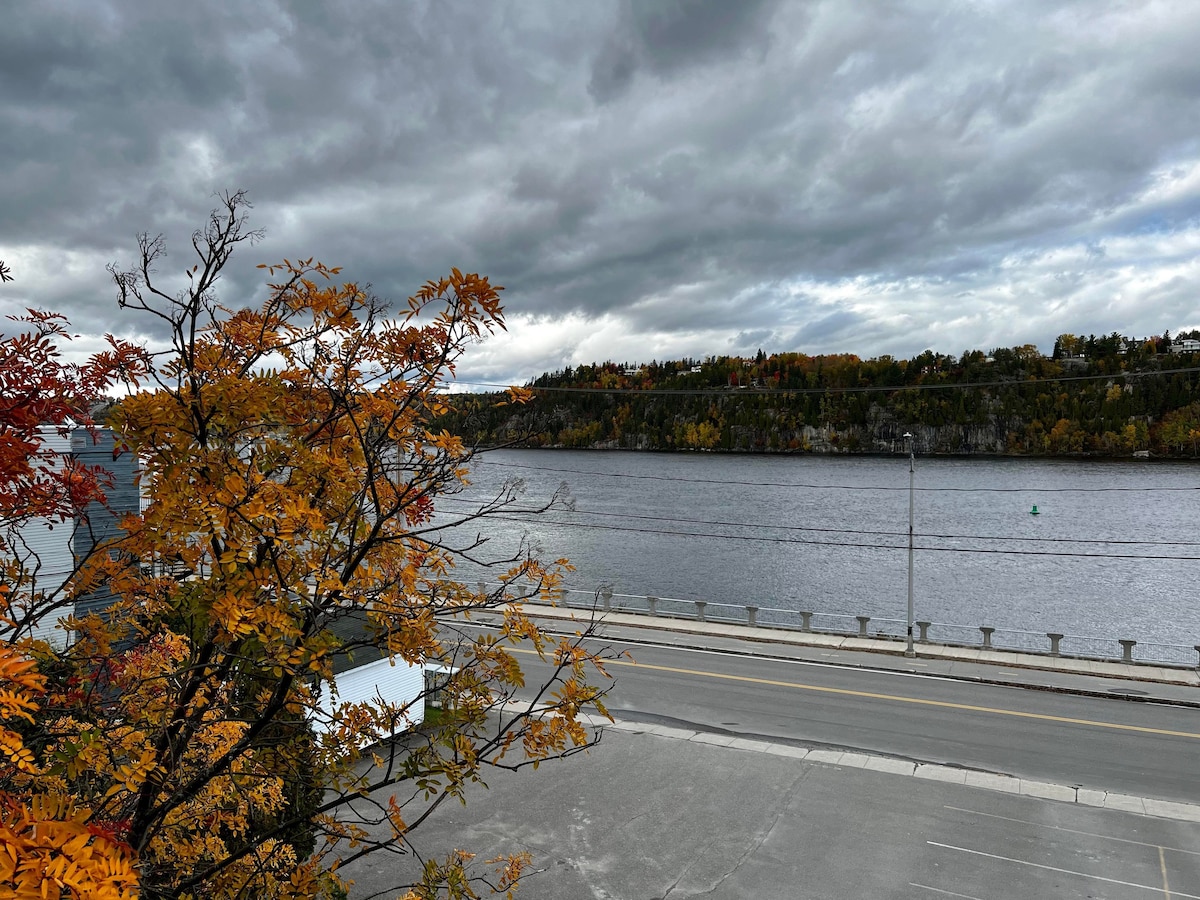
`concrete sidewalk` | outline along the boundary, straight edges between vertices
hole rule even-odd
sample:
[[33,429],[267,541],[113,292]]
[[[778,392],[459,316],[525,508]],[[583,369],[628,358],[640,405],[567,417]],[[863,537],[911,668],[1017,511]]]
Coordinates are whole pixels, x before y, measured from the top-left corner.
[[[1200,673],[1198,669],[1063,657],[1012,651],[922,643],[915,644],[916,658],[905,657],[903,640],[816,633],[613,611],[594,612],[603,637],[665,644],[706,650],[747,653],[843,665],[1075,693],[1200,706]],[[536,618],[584,627],[592,620],[592,611],[574,608],[529,605],[525,610]]]

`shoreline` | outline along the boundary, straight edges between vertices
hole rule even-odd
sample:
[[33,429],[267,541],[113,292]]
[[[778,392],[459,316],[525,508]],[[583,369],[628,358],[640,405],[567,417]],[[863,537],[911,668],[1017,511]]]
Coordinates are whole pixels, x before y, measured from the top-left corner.
[[[504,443],[493,445],[480,445],[473,449],[480,453],[508,450],[563,452],[663,455],[708,455],[762,457],[815,457],[884,459],[889,458],[907,459],[908,451],[859,451],[771,450],[668,448],[637,448],[608,446],[570,447],[562,445],[532,445],[520,443]],[[1200,456],[1187,457],[1156,455],[1145,456],[1127,455],[1118,456],[1082,453],[1074,454],[1049,454],[973,452],[917,451],[917,459],[976,459],[992,461],[1005,460],[1047,460],[1101,462],[1139,462],[1152,464],[1171,463],[1179,464],[1200,463]]]

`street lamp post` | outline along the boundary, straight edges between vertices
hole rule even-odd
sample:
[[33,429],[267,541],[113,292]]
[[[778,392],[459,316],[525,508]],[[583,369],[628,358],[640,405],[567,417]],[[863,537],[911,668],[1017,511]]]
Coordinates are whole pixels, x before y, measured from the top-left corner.
[[907,431],[903,437],[908,441],[910,469],[909,490],[908,563],[907,608],[906,626],[907,630],[907,638],[906,657],[915,657],[913,634],[914,622],[914,601],[913,594],[914,572],[914,502],[915,480],[915,461],[913,443],[913,435]]

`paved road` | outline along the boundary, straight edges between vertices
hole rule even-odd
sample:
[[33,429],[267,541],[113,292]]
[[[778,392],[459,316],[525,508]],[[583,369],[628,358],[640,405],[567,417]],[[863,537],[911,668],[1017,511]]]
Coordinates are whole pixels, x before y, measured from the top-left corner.
[[[1062,784],[1200,804],[1200,709],[1031,690],[932,677],[784,660],[609,642],[633,657],[613,663],[617,681],[609,706],[619,718],[667,722],[710,731],[859,750],[920,761],[958,765]],[[531,659],[530,678],[538,672]]]

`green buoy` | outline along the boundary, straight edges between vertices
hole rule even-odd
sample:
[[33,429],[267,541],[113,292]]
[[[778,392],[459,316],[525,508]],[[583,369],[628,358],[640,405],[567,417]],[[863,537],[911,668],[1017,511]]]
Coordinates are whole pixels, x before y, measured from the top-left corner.
[[1032,506],[1030,514],[1035,516],[1040,514],[1036,504]]

